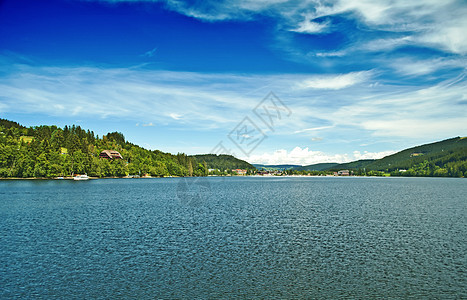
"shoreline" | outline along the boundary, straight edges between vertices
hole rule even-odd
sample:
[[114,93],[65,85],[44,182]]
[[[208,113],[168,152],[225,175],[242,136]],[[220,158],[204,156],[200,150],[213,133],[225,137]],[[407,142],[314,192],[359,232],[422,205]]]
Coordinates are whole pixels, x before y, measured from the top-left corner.
[[[89,177],[89,180],[108,179],[152,179],[159,178],[157,179],[168,178],[199,178],[206,177],[204,178],[213,177],[231,177],[229,178],[237,177],[241,178],[245,177],[266,178],[299,178],[303,177],[322,178],[466,178],[464,177],[446,177],[424,176],[363,176],[359,175],[349,176],[337,176],[329,175],[325,176],[315,175],[295,175],[273,176],[252,175],[234,176],[214,176],[203,176],[199,177],[193,176],[176,176],[154,177],[128,177],[130,176],[118,177],[113,176],[111,177]],[[73,177],[54,178],[42,177],[30,177],[26,178],[10,177],[6,178],[0,177],[0,181],[17,180],[28,180],[26,181],[35,180],[51,180],[56,181],[69,180],[73,180]]]

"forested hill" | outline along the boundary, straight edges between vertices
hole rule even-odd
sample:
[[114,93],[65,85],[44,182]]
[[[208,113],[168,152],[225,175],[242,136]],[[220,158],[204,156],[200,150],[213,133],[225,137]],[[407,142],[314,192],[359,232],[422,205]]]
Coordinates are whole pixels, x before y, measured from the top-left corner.
[[309,171],[323,171],[338,165],[338,163],[319,163],[317,164],[308,165],[295,167],[294,166],[293,170],[304,171],[302,170]]
[[426,176],[451,176],[460,177],[464,174],[467,175],[467,138],[463,137],[458,137],[423,145],[407,149],[375,161],[367,165],[368,169],[390,172],[398,172],[399,169],[407,170],[407,175]]
[[390,173],[393,175],[408,176],[434,176],[467,177],[467,138],[457,137],[437,142],[423,145],[410,148],[377,160],[363,160],[342,164],[335,165],[327,170],[332,170],[347,169],[356,171],[356,174],[363,174],[369,171],[376,171]]
[[[56,126],[39,126],[27,128],[15,122],[0,118],[0,177],[16,177],[20,178],[69,176],[86,173],[90,176],[100,177],[133,175],[170,176],[206,176],[211,166],[222,166],[224,161],[228,161],[228,166],[234,169],[239,168],[249,168],[249,163],[231,157],[226,160],[223,156],[216,163],[216,156],[210,157],[209,163],[201,158],[180,153],[176,155],[155,150],[151,151],[126,141],[123,134],[116,132],[110,133],[100,138],[91,131],[83,129],[79,126],[66,126],[62,129]],[[100,159],[99,154],[104,150],[116,150],[122,155],[124,159]]]
[[[329,173],[341,170],[352,170],[355,175],[378,175],[409,176],[425,176],[448,177],[467,177],[467,138],[457,137],[437,142],[423,145],[410,148],[380,159],[376,159],[360,160],[342,164],[334,163],[325,163],[303,166],[296,166],[290,170],[289,174],[299,174],[309,172],[316,172]],[[276,166],[268,165],[260,165],[264,168],[273,168]]]
[[298,165],[287,164],[277,165],[271,165],[257,164],[253,164],[253,166],[257,168],[259,170],[280,170],[280,171],[298,168],[302,166]]
[[226,170],[238,169],[255,170],[256,168],[252,165],[245,161],[238,159],[231,155],[226,155],[222,154],[218,155],[214,154],[203,154],[201,155],[196,155],[192,156],[198,161],[206,162],[206,164],[209,169]]

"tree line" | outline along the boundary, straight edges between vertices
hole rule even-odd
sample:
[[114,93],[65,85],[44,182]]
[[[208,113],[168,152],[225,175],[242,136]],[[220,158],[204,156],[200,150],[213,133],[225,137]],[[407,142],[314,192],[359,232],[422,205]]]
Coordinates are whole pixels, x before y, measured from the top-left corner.
[[[0,177],[4,178],[11,177],[21,178],[38,177],[50,178],[54,177],[69,176],[86,173],[90,176],[103,177],[134,175],[167,176],[206,176],[210,167],[207,162],[185,154],[179,153],[175,155],[157,150],[151,151],[126,141],[124,135],[118,132],[113,132],[100,137],[93,132],[74,125],[61,128],[54,126],[47,126],[25,127],[17,123],[0,118]],[[114,150],[120,152],[124,159],[103,159],[98,156],[104,150]]]

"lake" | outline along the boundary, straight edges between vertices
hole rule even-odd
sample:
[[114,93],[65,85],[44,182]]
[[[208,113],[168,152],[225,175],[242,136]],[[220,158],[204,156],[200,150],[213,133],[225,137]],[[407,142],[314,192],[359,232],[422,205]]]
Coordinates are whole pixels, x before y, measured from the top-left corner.
[[456,299],[467,298],[467,180],[452,178],[389,178],[247,177],[217,178],[103,179],[84,182],[49,180],[0,181],[0,299],[31,298],[36,299],[67,298],[211,299],[234,298],[425,298]]

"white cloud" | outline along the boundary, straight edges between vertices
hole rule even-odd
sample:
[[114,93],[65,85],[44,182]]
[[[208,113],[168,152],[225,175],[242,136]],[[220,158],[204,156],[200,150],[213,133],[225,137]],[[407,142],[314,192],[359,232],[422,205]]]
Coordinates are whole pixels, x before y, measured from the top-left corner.
[[[467,20],[465,16],[467,15],[467,10],[465,7],[461,11],[453,12],[454,16],[447,16],[448,19],[444,22],[443,26],[437,26],[421,34],[416,37],[417,42],[434,48],[438,48],[450,52],[465,55],[467,54],[467,39],[466,35],[467,29]],[[462,16],[455,16],[460,14],[461,12]]]
[[390,150],[386,151],[376,152],[371,152],[365,151],[362,153],[359,151],[354,151],[353,153],[353,157],[356,159],[354,160],[373,159],[380,159],[382,158],[393,154],[397,152],[396,151]]
[[267,164],[269,165],[286,164],[307,165],[319,163],[343,163],[363,159],[378,159],[394,153],[396,151],[369,152],[365,151],[362,153],[359,151],[353,151],[352,154],[331,154],[320,151],[314,151],[307,148],[296,147],[289,151],[283,149],[277,150],[273,152],[256,155],[252,155],[245,159],[252,163]]
[[459,130],[459,126],[452,126],[455,124],[459,124],[465,128],[467,128],[467,122],[465,116],[461,118],[453,118],[427,121],[421,118],[419,119],[408,119],[400,120],[387,118],[389,119],[365,121],[360,124],[365,129],[373,131],[375,136],[389,137],[394,136],[412,138],[429,135],[433,137],[433,139],[442,139],[448,137],[453,137],[463,133],[466,130]]
[[337,51],[319,52],[314,53],[310,51],[310,55],[313,55],[317,57],[341,57],[348,56],[352,55],[356,53],[379,52],[383,52],[392,51],[398,48],[409,45],[415,45],[417,44],[412,36],[404,36],[397,38],[382,38],[366,41],[359,41],[352,44],[343,49]]
[[371,71],[363,71],[359,72],[354,72],[345,74],[333,75],[326,75],[314,76],[307,79],[299,83],[297,87],[307,89],[307,88],[314,89],[325,89],[336,90],[346,88],[367,81],[371,75]]
[[297,28],[290,30],[292,31],[300,33],[313,34],[315,34],[327,32],[327,30],[329,26],[329,22],[317,23],[319,22],[313,22],[310,17],[311,16],[306,16],[304,21],[303,21],[299,23]]
[[433,73],[440,70],[445,69],[462,69],[467,70],[467,60],[464,58],[440,58],[425,60],[417,60],[406,58],[400,58],[392,61],[390,65],[396,72],[404,75],[415,76],[419,76]]
[[315,56],[320,57],[341,57],[346,55],[350,52],[349,51],[348,49],[344,50],[337,51],[323,52],[318,52],[314,54]]
[[422,1],[388,0],[370,1],[352,0],[339,0],[334,6],[330,0],[327,9],[316,12],[321,16],[340,14],[347,12],[351,12],[355,13],[355,17],[363,23],[373,29],[380,29],[388,32],[403,33],[407,36],[400,38],[375,41],[369,44],[370,50],[394,48],[409,43],[415,45],[431,47],[454,53],[463,54],[467,54],[467,38],[465,34],[467,27],[467,22],[465,16],[467,13],[467,7],[464,1],[446,0],[448,1],[428,0]]
[[169,115],[172,119],[177,120],[181,119],[182,115],[180,114],[174,113],[170,113]]
[[396,48],[410,44],[413,40],[414,39],[410,36],[406,36],[398,38],[394,38],[380,39],[372,40],[358,47],[359,50],[371,51],[375,52],[376,51],[383,51],[392,50]]
[[154,125],[151,121],[150,123],[144,124],[143,124],[140,126],[147,127],[153,127]]
[[321,130],[333,128],[335,126],[319,126],[321,127],[305,128],[307,129],[298,130],[294,132],[295,134],[300,133],[311,131],[319,131]]
[[326,115],[329,122],[333,122],[337,127],[358,127],[370,132],[375,136],[421,138],[429,138],[433,140],[460,135],[467,129],[467,109],[459,102],[467,96],[467,84],[464,73],[458,77],[432,86],[391,92],[391,87],[380,87],[386,91],[366,97],[360,97],[360,100],[344,106]]

